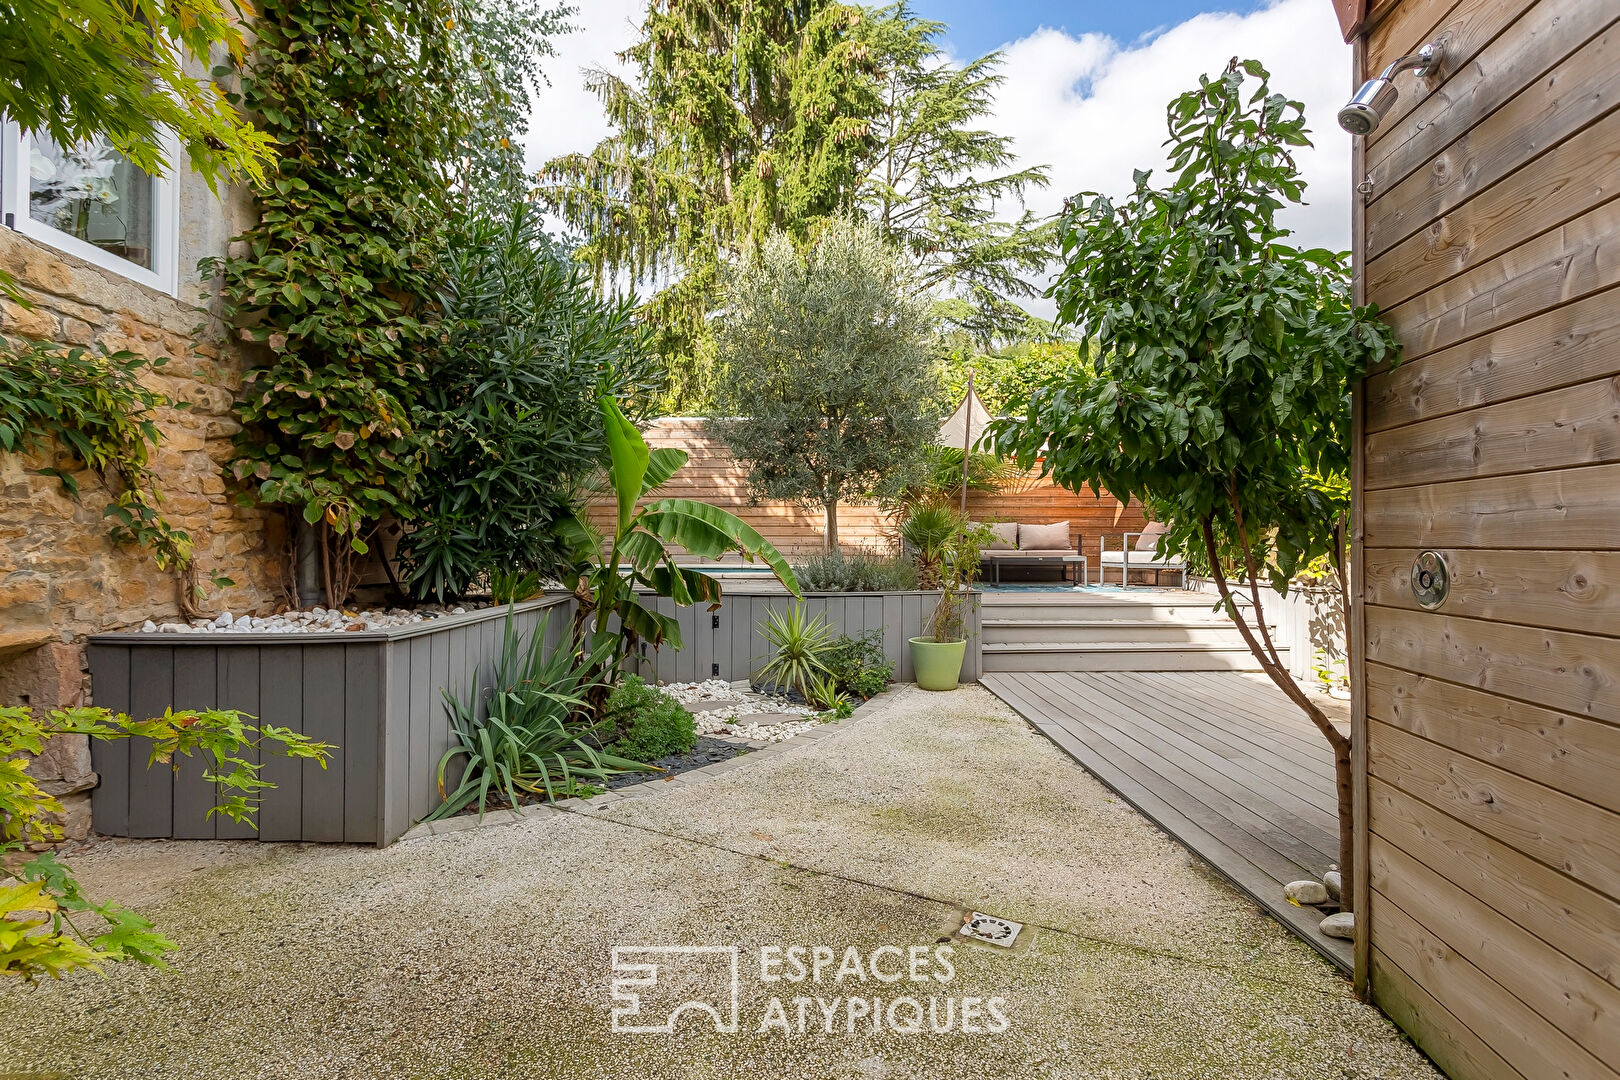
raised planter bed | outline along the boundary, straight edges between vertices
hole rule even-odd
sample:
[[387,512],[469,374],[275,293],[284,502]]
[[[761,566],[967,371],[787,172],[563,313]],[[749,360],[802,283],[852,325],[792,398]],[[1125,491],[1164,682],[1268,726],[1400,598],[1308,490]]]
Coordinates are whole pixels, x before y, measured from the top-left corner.
[[[712,613],[701,606],[679,608],[667,601],[659,601],[656,610],[679,620],[683,643],[681,651],[645,649],[644,677],[663,682],[700,682],[713,677],[733,681],[749,678],[771,653],[760,631],[769,609],[787,610],[794,599],[778,586],[738,584],[727,580],[722,608]],[[885,655],[895,666],[895,679],[900,682],[915,681],[908,639],[919,634],[938,601],[938,591],[857,593],[811,593],[804,596],[807,613],[824,615],[834,633],[856,637],[873,630],[882,630]],[[976,682],[980,673],[980,605],[970,604],[968,646],[962,670],[963,683]]]
[[[93,744],[94,764],[102,779],[93,796],[93,827],[102,834],[129,837],[392,843],[439,804],[436,765],[452,741],[442,691],[462,694],[477,680],[487,683],[501,648],[506,608],[485,609],[381,630],[320,633],[111,633],[91,637],[89,655],[95,704],[137,716],[161,715],[165,709],[235,709],[337,746],[325,770],[314,763],[270,757],[261,774],[278,786],[264,793],[256,830],[207,813],[218,802],[214,785],[203,780],[200,762],[184,761],[179,771],[147,764],[151,745],[141,740]],[[747,679],[770,655],[759,629],[770,609],[785,610],[794,601],[780,588],[732,584],[718,613],[661,601],[658,609],[680,620],[685,648],[646,651],[643,676],[662,682]],[[938,592],[808,594],[807,610],[825,615],[835,634],[855,636],[879,629],[899,682],[914,681],[908,638],[920,634]],[[561,594],[517,605],[513,611],[524,634],[549,615],[546,644],[554,648],[568,627],[573,597]],[[974,603],[962,681],[974,682],[980,674],[980,612]]]
[[[225,838],[389,844],[440,803],[434,771],[451,738],[442,692],[464,693],[476,679],[487,682],[501,649],[507,608],[490,608],[377,631],[310,633],[155,634],[134,632],[93,635],[89,655],[95,704],[139,716],[161,715],[167,707],[236,709],[338,746],[326,767],[272,756],[261,775],[278,786],[264,792],[257,831],[206,812],[216,804],[215,786],[202,780],[200,763],[186,760],[178,773],[162,765],[147,766],[150,745],[143,740],[93,743],[94,764],[102,779],[93,796],[93,827],[102,834],[135,837]],[[560,595],[529,601],[512,609],[520,631],[526,634],[548,616],[546,642],[553,647],[566,632],[572,597]]]

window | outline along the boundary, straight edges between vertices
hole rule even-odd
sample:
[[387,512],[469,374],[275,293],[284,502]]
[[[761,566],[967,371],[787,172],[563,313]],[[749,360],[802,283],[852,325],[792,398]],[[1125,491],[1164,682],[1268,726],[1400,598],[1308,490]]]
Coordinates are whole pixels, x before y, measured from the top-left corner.
[[144,173],[102,140],[63,148],[42,137],[23,134],[16,125],[6,121],[0,137],[0,210],[7,225],[42,243],[175,296],[177,288],[177,209],[175,187],[170,180]]

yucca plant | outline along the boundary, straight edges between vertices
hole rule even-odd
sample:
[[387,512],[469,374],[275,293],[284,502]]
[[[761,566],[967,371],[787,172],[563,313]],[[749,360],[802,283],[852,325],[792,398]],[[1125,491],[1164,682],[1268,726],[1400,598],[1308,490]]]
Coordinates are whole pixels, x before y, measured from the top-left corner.
[[544,589],[544,575],[538,570],[495,567],[488,572],[488,585],[492,600],[497,604],[508,605],[522,602],[541,594]]
[[768,609],[765,623],[759,631],[775,651],[755,677],[754,682],[798,692],[807,704],[816,704],[819,684],[832,674],[824,661],[832,644],[832,630],[821,614],[808,618],[801,602],[784,611]]
[[[593,655],[581,660],[562,647],[545,654],[545,619],[526,637],[520,634],[510,611],[505,622],[502,652],[495,666],[493,687],[479,683],[462,697],[443,692],[456,741],[440,760],[436,777],[443,802],[425,820],[446,818],[475,805],[481,816],[493,797],[515,807],[524,794],[552,799],[570,796],[583,781],[599,782],[629,771],[658,771],[654,767],[600,751],[598,736],[604,726],[585,710],[586,694],[593,686],[589,673],[602,669],[613,644],[601,643]],[[458,761],[463,767],[456,787],[447,793],[447,776]],[[478,716],[480,702],[485,705],[485,716]]]

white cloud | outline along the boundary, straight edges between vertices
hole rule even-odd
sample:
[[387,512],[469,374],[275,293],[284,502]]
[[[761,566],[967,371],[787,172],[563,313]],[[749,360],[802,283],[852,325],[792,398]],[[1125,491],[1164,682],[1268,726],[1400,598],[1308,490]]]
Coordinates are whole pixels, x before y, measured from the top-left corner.
[[[989,127],[1012,136],[1020,163],[1050,165],[1051,186],[1029,194],[1028,207],[1041,215],[1056,212],[1068,195],[1088,189],[1121,196],[1131,189],[1133,168],[1163,169],[1164,109],[1170,98],[1195,85],[1200,74],[1218,73],[1232,56],[1259,59],[1271,71],[1273,88],[1303,102],[1316,145],[1297,156],[1308,183],[1307,206],[1288,208],[1283,219],[1302,246],[1349,247],[1350,141],[1332,119],[1351,89],[1350,50],[1340,38],[1331,6],[1321,0],[1281,0],[1249,15],[1205,13],[1126,46],[1100,34],[1073,35],[1043,28],[1006,46],[1005,80]],[[645,0],[586,0],[574,22],[582,29],[556,40],[559,55],[546,64],[552,85],[541,89],[524,146],[531,168],[558,154],[592,148],[609,130],[597,99],[584,88],[582,68],[601,66],[628,76],[614,55],[636,41]],[[1050,303],[1039,301],[1036,310],[1050,316]]]
[[[1272,88],[1304,103],[1315,145],[1296,156],[1308,184],[1306,207],[1290,207],[1282,218],[1301,246],[1349,247],[1350,138],[1338,129],[1333,116],[1349,93],[1351,51],[1341,40],[1330,5],[1318,0],[1283,0],[1250,15],[1202,14],[1130,47],[1093,33],[1076,37],[1045,27],[1006,46],[1005,78],[990,127],[1015,138],[1015,150],[1022,164],[1047,163],[1051,168],[1051,187],[1029,194],[1028,207],[1040,215],[1058,211],[1067,196],[1089,189],[1117,196],[1130,192],[1134,168],[1164,169],[1165,107],[1171,98],[1197,84],[1198,75],[1219,73],[1233,55],[1260,60],[1272,74]],[[1042,314],[1050,314],[1050,304],[1041,302]]]
[[541,87],[534,97],[535,109],[522,142],[527,166],[535,170],[551,158],[570,152],[591,150],[610,130],[598,99],[585,88],[584,69],[601,68],[628,77],[632,72],[618,63],[616,55],[638,39],[640,22],[646,11],[645,0],[585,0],[571,21],[578,30],[552,39],[558,53],[543,64],[551,85]]

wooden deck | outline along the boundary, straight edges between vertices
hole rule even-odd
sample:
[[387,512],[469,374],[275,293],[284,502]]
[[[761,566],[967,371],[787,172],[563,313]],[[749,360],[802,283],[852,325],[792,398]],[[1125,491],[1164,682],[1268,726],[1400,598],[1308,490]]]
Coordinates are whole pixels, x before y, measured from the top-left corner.
[[1310,722],[1262,676],[1227,672],[1003,672],[983,674],[981,682],[1138,810],[1203,859],[1319,951],[1348,972],[1351,967],[1351,943],[1319,934],[1320,912],[1291,905],[1282,897],[1285,882],[1308,877],[1317,879],[1338,856],[1336,800],[1331,749]]

